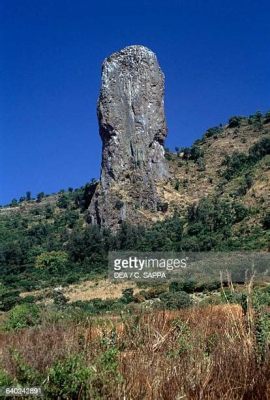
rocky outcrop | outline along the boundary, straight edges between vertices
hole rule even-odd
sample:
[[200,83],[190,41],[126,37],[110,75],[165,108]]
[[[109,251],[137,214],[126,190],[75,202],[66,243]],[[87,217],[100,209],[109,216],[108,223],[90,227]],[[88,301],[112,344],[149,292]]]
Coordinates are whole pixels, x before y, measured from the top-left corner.
[[144,209],[153,212],[157,211],[160,202],[156,187],[157,182],[168,178],[168,173],[163,146],[167,131],[164,110],[164,77],[154,53],[145,47],[136,45],[127,47],[105,59],[102,68],[102,84],[98,104],[98,111],[99,129],[102,142],[102,161],[100,182],[91,201],[89,209],[90,222],[113,228],[125,220],[135,222],[141,216]]

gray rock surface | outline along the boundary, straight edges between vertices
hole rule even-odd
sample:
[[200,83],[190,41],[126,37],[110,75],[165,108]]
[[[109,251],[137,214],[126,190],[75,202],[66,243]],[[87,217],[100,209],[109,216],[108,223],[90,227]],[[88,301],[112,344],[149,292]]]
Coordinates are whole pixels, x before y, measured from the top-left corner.
[[100,183],[97,187],[89,208],[90,222],[114,228],[123,221],[135,221],[141,210],[156,211],[159,203],[156,187],[157,182],[168,178],[168,171],[165,158],[163,145],[167,132],[164,110],[164,76],[160,68],[155,54],[144,46],[135,45],[127,47],[105,59],[102,68],[102,82],[98,105],[99,130],[102,141],[102,162]]

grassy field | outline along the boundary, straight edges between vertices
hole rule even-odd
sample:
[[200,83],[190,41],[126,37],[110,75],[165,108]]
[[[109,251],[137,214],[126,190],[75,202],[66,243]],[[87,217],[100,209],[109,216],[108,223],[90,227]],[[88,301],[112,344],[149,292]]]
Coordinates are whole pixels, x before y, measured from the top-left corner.
[[21,329],[15,326],[0,332],[0,385],[43,386],[46,399],[124,399],[128,400],[139,399],[165,400],[180,399],[223,399],[227,400],[246,399],[270,399],[270,359],[269,342],[270,336],[269,307],[258,303],[257,298],[250,294],[247,299],[247,308],[237,304],[202,305],[176,310],[126,311],[121,313],[96,316],[76,312],[68,318],[63,309],[53,313],[44,311],[33,326]]

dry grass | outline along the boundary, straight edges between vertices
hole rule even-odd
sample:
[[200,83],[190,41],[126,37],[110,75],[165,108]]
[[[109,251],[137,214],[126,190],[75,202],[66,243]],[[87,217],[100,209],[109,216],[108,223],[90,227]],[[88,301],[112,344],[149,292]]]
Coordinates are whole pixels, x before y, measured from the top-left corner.
[[188,310],[144,313],[125,317],[109,317],[101,319],[89,319],[87,324],[61,323],[24,330],[18,333],[0,334],[0,363],[11,375],[16,376],[16,366],[9,349],[17,349],[27,364],[39,371],[46,377],[47,370],[56,360],[63,359],[70,354],[82,354],[89,365],[95,366],[100,356],[110,348],[117,349],[118,358],[117,375],[121,376],[120,380],[114,380],[114,374],[102,378],[102,371],[98,378],[98,389],[101,397],[95,397],[90,390],[87,399],[123,399],[130,400],[141,399],[162,400],[192,399],[257,400],[270,399],[270,363],[269,352],[265,353],[263,358],[259,356],[253,328],[250,321],[243,314],[240,306],[218,306],[193,308]]
[[[96,298],[104,300],[109,299],[117,299],[121,297],[123,290],[129,288],[133,288],[136,294],[139,290],[134,282],[120,282],[114,283],[106,279],[100,279],[96,281],[90,280],[86,281],[76,284],[72,284],[67,287],[63,287],[62,292],[69,300],[70,303],[77,301],[84,301],[91,300]],[[30,295],[36,297],[41,295],[45,296],[50,293],[50,289],[43,289],[45,290],[40,290],[28,292],[23,292],[19,295],[23,298]]]

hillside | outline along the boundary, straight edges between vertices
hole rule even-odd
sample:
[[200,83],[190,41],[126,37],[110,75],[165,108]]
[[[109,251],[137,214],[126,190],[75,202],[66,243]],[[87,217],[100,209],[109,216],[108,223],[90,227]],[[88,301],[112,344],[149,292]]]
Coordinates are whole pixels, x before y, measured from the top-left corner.
[[[210,129],[189,148],[180,148],[166,153],[170,177],[165,184],[158,186],[160,202],[156,212],[141,206],[133,224],[123,222],[117,231],[89,223],[89,207],[98,183],[94,180],[81,188],[64,190],[52,195],[41,193],[33,200],[29,194],[0,209],[0,386],[37,385],[40,381],[45,398],[121,399],[124,392],[130,398],[160,399],[189,398],[228,399],[269,399],[270,287],[266,281],[236,285],[231,282],[203,281],[191,277],[182,281],[153,284],[142,284],[130,282],[113,283],[107,279],[107,255],[109,250],[169,251],[246,250],[270,251],[270,231],[269,183],[270,177],[270,114],[256,114],[247,118],[232,117],[227,125]],[[139,368],[134,369],[134,360]]]
[[118,232],[114,233],[94,225],[89,225],[88,208],[97,183],[94,181],[78,189],[71,189],[49,196],[40,193],[37,199],[13,201],[11,205],[0,208],[0,257],[1,281],[4,286],[27,290],[57,284],[70,284],[97,274],[106,274],[106,255],[109,249],[182,250],[238,249],[269,249],[270,234],[269,227],[270,196],[269,191],[270,169],[270,122],[269,113],[264,115],[257,113],[249,117],[232,117],[227,125],[209,129],[202,138],[196,141],[191,148],[179,148],[176,152],[166,151],[166,157],[169,164],[170,178],[165,185],[159,187],[160,196],[163,200],[155,213],[143,208],[139,210],[142,219],[135,221],[133,226],[123,223]]

